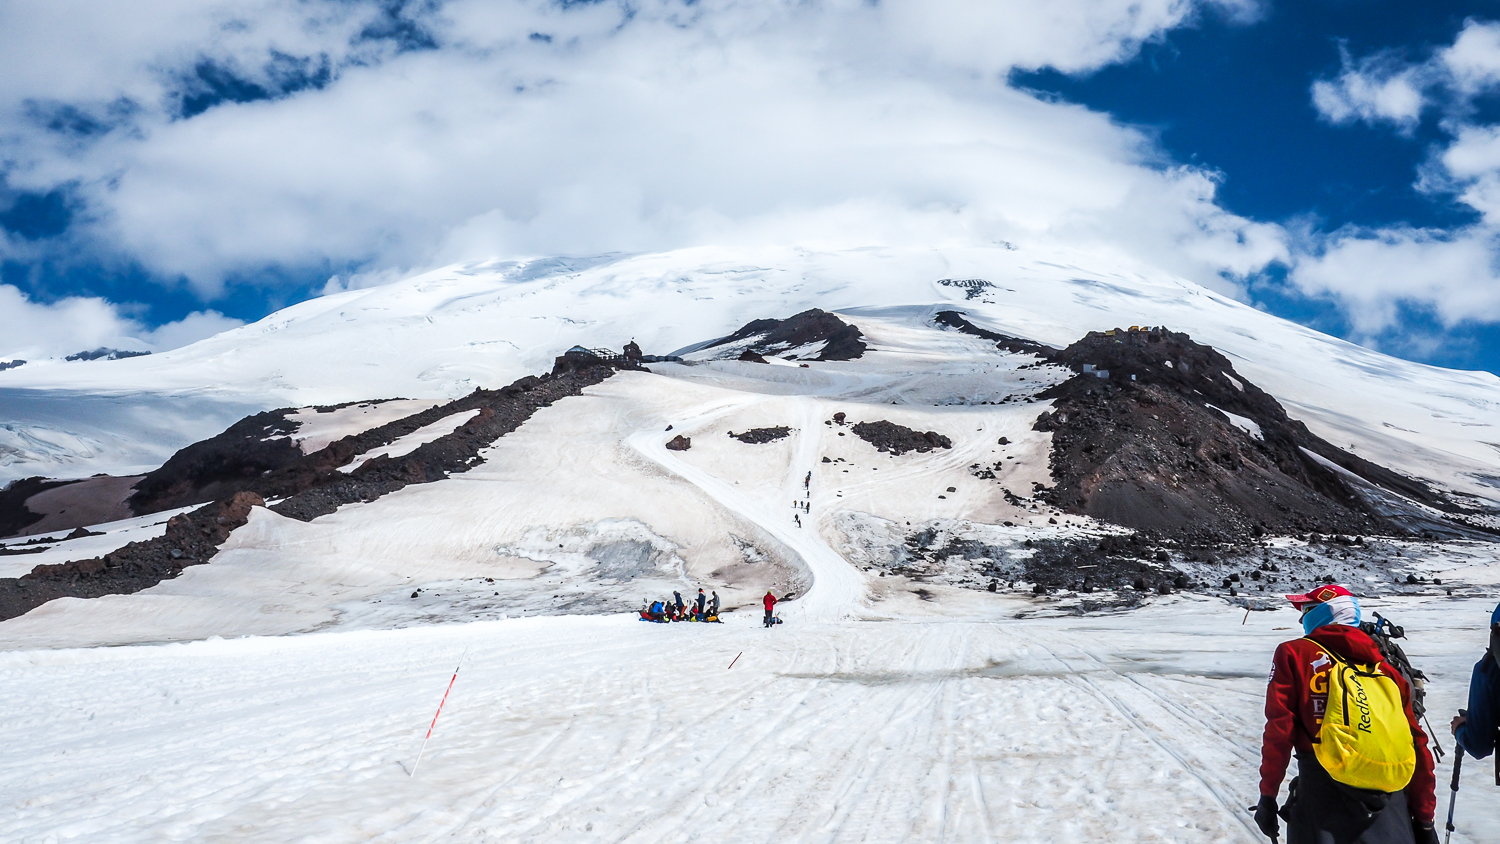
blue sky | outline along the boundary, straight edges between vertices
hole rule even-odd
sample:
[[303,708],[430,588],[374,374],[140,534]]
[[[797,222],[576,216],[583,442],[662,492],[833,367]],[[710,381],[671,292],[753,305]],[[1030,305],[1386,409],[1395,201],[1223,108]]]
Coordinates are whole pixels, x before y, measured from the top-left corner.
[[[1442,113],[1429,110],[1408,132],[1364,124],[1335,125],[1317,111],[1310,93],[1314,81],[1338,76],[1344,55],[1386,54],[1409,63],[1428,60],[1438,46],[1450,44],[1468,19],[1500,19],[1500,2],[1365,0],[1308,0],[1267,4],[1252,25],[1213,12],[1144,46],[1135,59],[1087,74],[1069,76],[1050,69],[1012,73],[1011,83],[1104,112],[1148,130],[1175,160],[1208,166],[1224,174],[1217,202],[1229,210],[1255,219],[1306,223],[1328,232],[1344,226],[1376,227],[1397,224],[1449,229],[1472,224],[1480,217],[1473,208],[1448,196],[1417,190],[1417,171],[1445,138]],[[1378,338],[1384,350],[1443,365],[1500,372],[1500,330],[1488,322],[1443,329],[1419,308],[1405,312],[1400,326]],[[1352,331],[1334,302],[1290,294],[1284,287],[1285,267],[1273,266],[1251,288],[1251,300],[1272,312],[1345,337]],[[1475,123],[1500,120],[1500,99],[1491,92],[1473,102]],[[1402,343],[1403,331],[1445,336],[1437,347],[1411,348]]]
[[305,0],[165,1],[132,16],[92,0],[60,0],[44,9],[0,9],[0,166],[0,328],[14,340],[0,355],[64,353],[97,342],[167,348],[329,290],[377,283],[457,259],[665,249],[710,242],[811,239],[819,245],[963,238],[1074,245],[1189,277],[1320,329],[1415,360],[1500,372],[1500,134],[1500,2],[1084,0],[994,3],[983,0],[761,0],[597,0]]

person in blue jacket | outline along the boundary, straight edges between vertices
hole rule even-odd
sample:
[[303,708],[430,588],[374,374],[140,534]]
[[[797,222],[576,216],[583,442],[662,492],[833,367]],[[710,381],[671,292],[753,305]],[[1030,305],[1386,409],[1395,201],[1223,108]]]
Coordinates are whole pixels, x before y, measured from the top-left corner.
[[1468,707],[1452,720],[1451,727],[1455,738],[1467,753],[1476,758],[1486,758],[1496,749],[1497,731],[1500,727],[1500,606],[1497,606],[1491,618],[1488,653],[1474,666],[1469,692]]

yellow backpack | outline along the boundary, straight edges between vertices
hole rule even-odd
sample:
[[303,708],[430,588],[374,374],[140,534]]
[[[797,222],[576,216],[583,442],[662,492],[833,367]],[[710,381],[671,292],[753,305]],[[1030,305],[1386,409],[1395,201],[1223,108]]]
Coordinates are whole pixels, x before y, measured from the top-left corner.
[[1319,645],[1334,663],[1328,678],[1328,700],[1318,740],[1314,747],[1316,757],[1333,780],[1352,787],[1389,793],[1403,790],[1411,780],[1416,766],[1414,741],[1402,702],[1400,687],[1374,663],[1363,665],[1348,662]]

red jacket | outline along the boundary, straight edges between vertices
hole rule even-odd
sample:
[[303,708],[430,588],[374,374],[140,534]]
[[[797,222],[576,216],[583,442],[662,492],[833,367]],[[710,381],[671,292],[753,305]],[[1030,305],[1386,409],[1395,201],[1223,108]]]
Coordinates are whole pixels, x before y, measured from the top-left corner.
[[765,609],[768,612],[772,611],[773,607],[777,603],[777,599],[769,591],[764,597],[763,601]]
[[[1294,748],[1299,754],[1312,755],[1327,703],[1328,674],[1333,663],[1319,647],[1305,638],[1282,643],[1276,650],[1268,687],[1265,709],[1267,721],[1263,737],[1260,794],[1276,797]],[[1397,682],[1418,758],[1415,772],[1405,791],[1413,819],[1432,824],[1436,807],[1434,765],[1426,737],[1411,708],[1410,689],[1399,673],[1383,662],[1374,641],[1356,627],[1330,623],[1315,630],[1310,637],[1329,651],[1351,662],[1380,664],[1380,670]]]

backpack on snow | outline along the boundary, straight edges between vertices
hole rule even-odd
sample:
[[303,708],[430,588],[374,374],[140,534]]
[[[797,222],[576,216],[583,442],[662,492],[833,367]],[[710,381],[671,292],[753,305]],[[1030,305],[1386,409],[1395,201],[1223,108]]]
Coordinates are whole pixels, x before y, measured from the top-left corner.
[[1410,782],[1416,767],[1416,755],[1409,723],[1406,718],[1399,685],[1375,663],[1351,663],[1309,638],[1334,664],[1328,675],[1328,699],[1318,739],[1314,746],[1316,758],[1334,781],[1354,788],[1389,793],[1403,790]]

